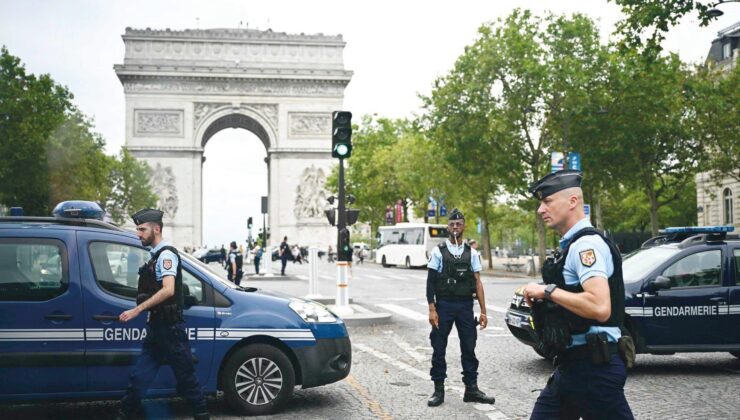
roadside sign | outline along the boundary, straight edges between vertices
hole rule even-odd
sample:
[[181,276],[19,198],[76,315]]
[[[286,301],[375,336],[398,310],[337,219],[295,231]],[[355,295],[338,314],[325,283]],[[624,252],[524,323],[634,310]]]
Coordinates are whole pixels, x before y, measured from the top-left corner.
[[564,157],[563,153],[559,152],[552,152],[551,155],[551,164],[552,172],[556,172],[564,169],[564,165],[563,163]]
[[568,169],[581,171],[581,158],[580,153],[576,152],[569,152],[568,155]]
[[589,222],[591,219],[591,208],[589,204],[584,204],[584,211],[585,215],[589,218]]
[[447,216],[447,210],[445,205],[443,203],[440,208],[440,216],[444,217]]

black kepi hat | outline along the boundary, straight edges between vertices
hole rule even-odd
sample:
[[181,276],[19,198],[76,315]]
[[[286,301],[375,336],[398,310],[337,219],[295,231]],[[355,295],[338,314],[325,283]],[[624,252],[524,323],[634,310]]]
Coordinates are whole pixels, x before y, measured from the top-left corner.
[[448,220],[465,220],[464,216],[462,212],[456,208],[454,208],[448,217]]
[[536,199],[541,200],[559,191],[569,188],[578,187],[580,188],[583,175],[581,171],[573,170],[561,170],[547,175],[531,185],[528,190]]
[[162,222],[163,212],[157,209],[150,209],[148,208],[137,211],[134,215],[131,216],[134,222],[137,226],[144,223],[151,222],[160,223]]

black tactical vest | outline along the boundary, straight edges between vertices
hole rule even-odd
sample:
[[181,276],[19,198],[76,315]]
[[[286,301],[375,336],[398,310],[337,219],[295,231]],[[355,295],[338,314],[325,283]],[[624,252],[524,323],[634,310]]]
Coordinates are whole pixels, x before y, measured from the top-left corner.
[[599,231],[592,227],[587,227],[576,232],[567,245],[563,252],[547,259],[542,269],[543,280],[547,284],[555,284],[560,288],[570,292],[577,293],[583,292],[582,284],[566,285],[563,272],[570,246],[580,238],[587,235],[599,235],[609,247],[613,263],[613,273],[608,279],[611,304],[611,314],[609,319],[603,323],[595,320],[583,318],[571,312],[564,310],[572,334],[583,334],[592,326],[601,326],[618,327],[622,325],[624,314],[624,289],[621,254],[612,241]]
[[174,253],[177,259],[177,268],[175,280],[175,294],[160,304],[150,309],[150,321],[157,320],[173,323],[183,321],[182,309],[184,304],[184,297],[182,287],[182,266],[178,251],[174,247],[168,246],[164,246],[148,261],[139,269],[137,305],[147,300],[162,288],[162,283],[157,281],[156,276],[156,264],[159,257],[163,251],[168,250]]
[[235,262],[237,270],[237,271],[242,269],[243,265],[243,256],[238,250],[234,250],[229,252],[229,257],[227,270],[230,271],[232,270],[231,265],[231,255],[235,255]]
[[470,246],[465,243],[463,252],[460,257],[456,257],[448,250],[445,241],[438,246],[441,252],[443,265],[442,272],[437,275],[435,287],[435,294],[437,298],[459,300],[476,298],[476,282],[471,263],[472,252]]

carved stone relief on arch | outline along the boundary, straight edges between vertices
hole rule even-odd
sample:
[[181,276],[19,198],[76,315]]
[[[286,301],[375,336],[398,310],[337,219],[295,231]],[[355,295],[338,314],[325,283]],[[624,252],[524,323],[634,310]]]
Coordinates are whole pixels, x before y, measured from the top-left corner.
[[169,218],[174,219],[177,212],[179,203],[176,186],[176,179],[171,166],[162,166],[161,163],[157,163],[153,171],[151,181],[150,181],[153,191],[158,197],[157,207],[163,211]]
[[298,186],[296,188],[296,197],[294,205],[294,215],[299,222],[322,218],[328,206],[326,199],[328,194],[325,188],[326,176],[323,169],[312,166],[305,168],[300,178]]

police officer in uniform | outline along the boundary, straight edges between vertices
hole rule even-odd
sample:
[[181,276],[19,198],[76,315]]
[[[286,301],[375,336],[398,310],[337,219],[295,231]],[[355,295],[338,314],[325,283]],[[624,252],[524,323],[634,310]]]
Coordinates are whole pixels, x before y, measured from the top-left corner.
[[536,401],[531,419],[632,419],[633,415],[625,397],[623,388],[626,380],[626,368],[619,350],[624,309],[624,290],[620,254],[615,245],[600,232],[593,228],[584,212],[581,184],[582,176],[580,171],[562,170],[548,175],[530,186],[529,190],[540,202],[538,213],[547,225],[562,235],[560,246],[562,252],[547,260],[542,269],[544,284],[529,283],[524,290],[524,297],[532,309],[534,327],[540,339],[540,351],[547,357],[554,357],[556,369]]
[[238,286],[243,276],[243,256],[241,252],[237,249],[237,245],[235,241],[230,242],[230,249],[228,255],[227,269],[228,279],[233,282]]
[[[445,357],[448,338],[454,322],[457,329],[460,342],[463,379],[465,390],[463,401],[490,404],[495,403],[495,398],[488,396],[477,388],[478,367],[479,363],[475,355],[475,348],[477,336],[476,325],[480,324],[481,330],[487,327],[487,319],[484,292],[479,273],[482,269],[479,253],[463,242],[464,216],[458,209],[453,209],[448,219],[449,239],[433,249],[428,264],[427,297],[429,308],[429,321],[432,326],[430,338],[433,349],[431,378],[434,382],[434,392],[427,402],[429,406],[438,406],[444,402],[444,383],[447,367]],[[473,310],[473,302],[477,298],[481,310],[480,321],[476,322]]]
[[141,355],[131,373],[126,394],[121,401],[121,410],[118,417],[127,418],[135,416],[141,405],[141,399],[154,379],[160,366],[164,364],[170,364],[177,382],[177,389],[181,396],[191,403],[195,420],[208,419],[209,415],[201,387],[195,373],[182,311],[184,301],[180,259],[178,251],[164,242],[162,236],[162,211],[154,209],[142,209],[132,216],[138,236],[144,246],[150,247],[151,258],[139,270],[137,306],[120,314],[119,320],[125,323],[135,318],[145,311],[149,311],[145,338]]

